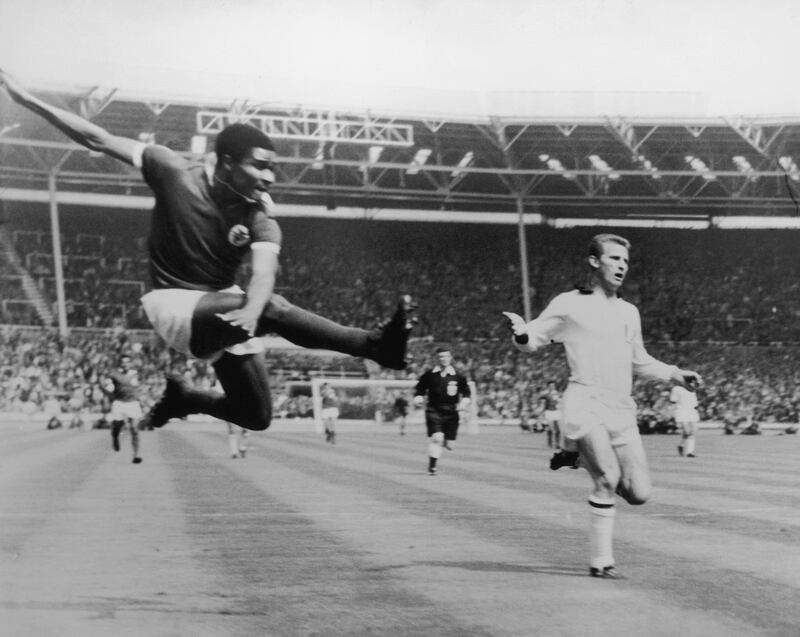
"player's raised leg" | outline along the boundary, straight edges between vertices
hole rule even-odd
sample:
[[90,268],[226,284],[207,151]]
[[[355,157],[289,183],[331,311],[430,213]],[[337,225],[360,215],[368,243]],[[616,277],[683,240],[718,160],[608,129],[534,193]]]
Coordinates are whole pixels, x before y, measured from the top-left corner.
[[[403,295],[392,318],[379,329],[373,330],[344,326],[295,305],[280,295],[273,295],[265,309],[256,331],[256,335],[275,333],[300,346],[312,349],[327,349],[359,357],[369,358],[388,368],[404,370],[406,363],[406,350],[409,335],[413,326],[413,314],[415,307],[409,295]],[[220,315],[240,307],[245,301],[241,295],[222,292],[204,294],[199,300],[192,315],[190,348],[193,355],[203,358],[221,350],[249,339],[250,335],[242,329],[227,322]]]

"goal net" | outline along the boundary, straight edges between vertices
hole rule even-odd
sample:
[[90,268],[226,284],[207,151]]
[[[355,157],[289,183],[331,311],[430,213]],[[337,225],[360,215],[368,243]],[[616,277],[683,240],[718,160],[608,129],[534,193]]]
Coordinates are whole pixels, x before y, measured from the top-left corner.
[[[323,406],[321,387],[327,383],[334,391],[338,402],[339,419],[367,424],[386,425],[395,426],[398,416],[395,404],[398,398],[403,397],[407,401],[408,409],[407,424],[411,425],[424,424],[424,409],[416,409],[413,404],[415,380],[316,377],[311,380],[311,394],[314,423],[317,432],[325,431],[321,414]],[[469,433],[477,433],[477,393],[475,383],[470,380],[469,384],[472,394],[472,403],[461,415],[461,429]]]

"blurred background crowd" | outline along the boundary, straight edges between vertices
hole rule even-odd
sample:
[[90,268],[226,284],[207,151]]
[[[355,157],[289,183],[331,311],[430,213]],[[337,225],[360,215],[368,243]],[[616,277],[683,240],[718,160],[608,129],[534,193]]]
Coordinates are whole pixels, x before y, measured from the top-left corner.
[[[540,392],[551,378],[563,388],[567,374],[563,354],[556,344],[534,355],[519,354],[511,345],[501,310],[522,311],[517,228],[512,226],[392,222],[279,218],[285,236],[278,290],[294,303],[345,324],[372,327],[390,314],[400,292],[412,292],[420,305],[410,368],[402,374],[390,373],[358,360],[282,350],[269,352],[277,414],[304,415],[311,407],[305,394],[292,395],[291,383],[315,376],[413,378],[431,363],[435,344],[447,343],[459,367],[477,384],[479,416],[505,421],[535,410]],[[702,419],[719,421],[744,415],[759,421],[796,422],[800,405],[799,374],[795,363],[800,347],[800,266],[791,232],[772,231],[624,229],[619,232],[632,241],[631,268],[623,296],[640,307],[648,350],[658,358],[698,370],[707,381],[699,396]],[[4,249],[0,259],[0,410],[33,412],[49,396],[56,396],[66,407],[102,410],[102,382],[122,351],[131,354],[142,375],[145,404],[161,394],[164,371],[178,371],[194,384],[211,387],[215,382],[211,366],[168,352],[151,332],[138,303],[148,284],[145,238],[149,214],[64,207],[61,224],[67,317],[71,335],[60,338],[25,288],[25,278],[32,280],[43,306],[55,314],[55,284],[52,241],[46,210],[33,204],[14,204],[0,225]],[[585,249],[596,228],[557,229],[537,226],[527,229],[530,293],[534,315],[555,295],[582,281]],[[665,408],[666,386],[637,381],[635,392],[641,410]]]

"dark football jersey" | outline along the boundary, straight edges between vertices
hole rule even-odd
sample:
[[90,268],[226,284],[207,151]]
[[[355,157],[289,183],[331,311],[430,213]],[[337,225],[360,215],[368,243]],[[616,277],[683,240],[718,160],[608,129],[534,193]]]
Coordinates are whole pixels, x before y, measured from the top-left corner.
[[415,395],[420,396],[427,396],[427,410],[440,411],[455,411],[461,397],[471,397],[471,392],[465,377],[458,373],[443,373],[430,369],[423,373],[416,384]]
[[110,383],[106,389],[112,400],[127,402],[133,401],[138,399],[139,384],[138,372],[132,369],[126,371],[122,369],[118,369],[109,374]]
[[144,179],[154,193],[156,201],[153,213],[148,244],[152,285],[156,288],[177,288],[210,291],[218,291],[234,285],[238,267],[253,242],[268,242],[281,245],[281,231],[276,221],[270,217],[264,204],[243,201],[221,210],[212,199],[204,165],[188,161],[164,146],[149,146],[143,151],[142,172]]
[[400,395],[395,401],[393,406],[395,413],[401,416],[406,416],[408,413],[409,404],[408,400],[404,397]]
[[560,396],[557,391],[549,392],[549,391],[542,394],[541,398],[541,402],[544,403],[544,408],[549,411],[554,411],[558,409],[560,401]]

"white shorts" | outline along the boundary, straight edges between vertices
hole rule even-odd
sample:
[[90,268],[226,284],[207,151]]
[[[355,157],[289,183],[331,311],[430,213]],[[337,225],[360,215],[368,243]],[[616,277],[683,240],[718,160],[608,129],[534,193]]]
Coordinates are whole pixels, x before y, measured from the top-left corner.
[[555,422],[560,421],[561,417],[561,412],[557,410],[545,410],[543,415],[545,420],[549,425]]
[[133,420],[139,420],[144,416],[139,401],[124,401],[114,400],[111,405],[111,409],[108,418],[111,421],[121,421],[129,418]]
[[699,416],[697,411],[693,409],[688,410],[680,410],[675,412],[674,417],[677,423],[699,423]]
[[337,419],[339,416],[339,409],[336,407],[326,407],[321,410],[321,417],[324,419]]
[[[191,334],[191,322],[194,311],[201,297],[208,292],[203,291],[179,289],[158,289],[145,294],[141,299],[144,310],[156,333],[172,348],[181,353],[194,357],[190,350]],[[266,349],[263,339],[256,337],[235,345],[224,350],[236,355],[254,354],[262,352]],[[221,291],[228,293],[244,294],[243,290],[236,286]],[[214,360],[222,354],[221,350],[205,357]]]
[[639,436],[636,418],[636,406],[632,397],[623,395],[601,388],[569,383],[562,402],[562,411],[563,419],[561,425],[562,434],[569,440],[577,440],[585,436],[593,427],[603,426],[609,434],[613,446],[627,445]]

